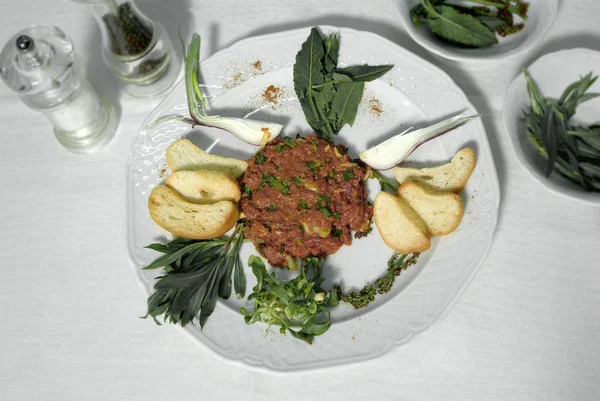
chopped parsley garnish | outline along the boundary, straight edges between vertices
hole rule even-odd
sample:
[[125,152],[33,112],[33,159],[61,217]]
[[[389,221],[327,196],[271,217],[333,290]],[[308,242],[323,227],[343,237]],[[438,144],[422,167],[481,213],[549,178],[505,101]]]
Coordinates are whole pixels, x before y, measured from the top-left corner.
[[306,164],[307,168],[312,171],[316,173],[321,166],[320,166],[318,161],[308,161]]
[[350,169],[343,172],[343,176],[345,181],[348,181],[354,178],[355,177],[354,172],[352,169]]
[[321,211],[325,217],[328,217],[332,215],[332,211],[329,209],[328,205],[330,205],[331,201],[331,200],[328,196],[324,195],[318,195],[317,198],[318,200],[315,206],[316,208],[317,209]]
[[273,204],[269,204],[268,208],[267,206],[267,211],[274,211],[278,209],[279,208],[278,206]]
[[335,171],[332,169],[331,169],[328,174],[327,177],[329,179],[333,179],[334,177]]
[[292,180],[295,184],[300,185],[302,185],[304,182],[302,178],[300,177],[293,177]]
[[326,205],[329,205],[331,203],[331,199],[328,196],[324,195],[318,195],[317,198],[320,202],[321,201],[325,202]]
[[331,211],[328,207],[321,207],[319,208],[318,208],[323,214],[326,218],[327,217],[331,216],[332,212]]
[[333,238],[339,238],[343,234],[343,230],[339,229],[335,227],[334,226],[331,232]]
[[302,246],[304,245],[302,239],[296,239],[296,241],[297,245]]
[[336,212],[337,213],[333,213],[333,217],[335,222],[337,222],[339,220],[340,214]]
[[279,250],[281,253],[285,253],[285,248],[284,244],[280,244]]
[[306,209],[307,211],[309,208],[309,207],[305,200],[300,200],[299,205],[302,209]]
[[276,147],[277,152],[279,153],[283,152],[283,151],[285,148],[285,144],[279,143]]
[[284,144],[292,148],[296,147],[297,145],[291,138],[287,137],[283,139]]
[[258,152],[256,155],[255,160],[255,164],[261,164],[266,161],[266,157],[262,152]]
[[316,154],[317,152],[318,154],[318,146],[316,141],[315,140],[311,140],[309,141],[313,144],[313,148]]
[[263,173],[262,179],[261,186],[267,185],[276,189],[283,193],[285,195],[289,194],[290,189],[289,187],[289,183],[284,179],[280,181],[277,177]]
[[244,185],[243,191],[247,199],[251,200],[252,198],[253,191],[248,185]]

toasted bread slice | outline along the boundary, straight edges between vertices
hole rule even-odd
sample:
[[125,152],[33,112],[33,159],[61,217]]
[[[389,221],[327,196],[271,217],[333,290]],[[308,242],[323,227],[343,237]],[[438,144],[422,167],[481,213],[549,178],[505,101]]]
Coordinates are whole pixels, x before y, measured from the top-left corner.
[[221,171],[230,175],[236,179],[242,176],[247,167],[247,162],[245,161],[232,158],[228,158],[210,154],[193,144],[190,140],[184,138],[174,142],[167,148],[166,155],[167,164],[173,172],[183,170],[196,170],[200,169]]
[[188,202],[176,191],[166,186],[158,186],[153,189],[148,200],[149,211],[152,218],[158,225],[176,236],[194,239],[208,239],[217,237],[224,234],[234,226],[238,218],[238,208],[234,203],[227,201],[221,201],[210,204],[197,204]]
[[384,242],[391,248],[399,253],[408,254],[414,252],[423,252],[430,248],[431,244],[427,231],[426,224],[410,206],[405,200],[382,191],[376,196],[374,204],[374,220],[378,230]]
[[461,197],[455,193],[435,191],[411,181],[403,183],[398,191],[398,195],[407,201],[411,208],[422,218],[426,225],[430,235],[445,235],[450,233],[456,229],[462,220],[464,209],[463,203]]
[[413,168],[395,167],[393,170],[396,180],[401,184],[408,181],[413,181],[427,186],[435,190],[457,192],[463,189],[476,166],[476,157],[474,151],[470,148],[464,148],[456,153],[450,162],[446,164],[430,168],[425,168],[419,169]]
[[177,171],[169,175],[166,180],[166,184],[177,191],[187,200],[194,203],[214,203],[223,200],[227,200],[236,203],[240,200],[241,194],[240,188],[238,183],[233,177],[226,173],[218,171],[208,170],[197,170],[193,171]]

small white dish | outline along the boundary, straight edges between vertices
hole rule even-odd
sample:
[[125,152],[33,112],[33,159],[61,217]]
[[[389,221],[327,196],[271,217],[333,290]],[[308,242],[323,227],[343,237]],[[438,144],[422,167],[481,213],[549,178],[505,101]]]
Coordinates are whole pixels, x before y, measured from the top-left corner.
[[[545,160],[536,152],[521,124],[522,110],[527,110],[531,108],[531,101],[527,90],[525,76],[521,73],[511,84],[505,97],[503,107],[503,117],[504,125],[509,137],[511,147],[516,157],[532,176],[551,192],[575,201],[581,202],[591,205],[600,206],[600,192],[587,192],[555,171],[547,178],[544,173]],[[600,52],[587,49],[580,48],[560,51],[544,55],[527,68],[532,78],[536,83],[545,97],[558,98],[569,84],[590,72],[596,75],[600,74]],[[573,119],[577,124],[588,125],[600,122],[600,97],[584,103],[577,108],[577,112]],[[587,92],[600,92],[600,82],[596,82]]]
[[529,51],[536,46],[549,30],[555,21],[558,10],[559,0],[530,1],[528,16],[524,29],[516,34],[505,37],[499,37],[499,43],[487,48],[460,48],[447,43],[433,35],[427,27],[416,28],[413,24],[410,17],[410,10],[420,2],[416,0],[395,0],[395,4],[405,28],[412,39],[429,51],[443,60],[466,61],[477,63],[491,62],[510,57]]

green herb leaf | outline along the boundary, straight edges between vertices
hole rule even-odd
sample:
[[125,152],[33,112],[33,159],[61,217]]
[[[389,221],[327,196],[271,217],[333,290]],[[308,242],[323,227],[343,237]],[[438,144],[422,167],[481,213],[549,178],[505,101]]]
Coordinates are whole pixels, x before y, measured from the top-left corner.
[[336,291],[326,291],[320,286],[324,279],[321,275],[323,260],[312,257],[307,258],[302,261],[299,274],[291,280],[283,282],[278,280],[274,274],[269,275],[262,261],[255,256],[250,256],[249,263],[257,278],[257,283],[248,299],[254,300],[255,304],[253,308],[242,308],[241,311],[247,324],[251,324],[260,321],[272,326],[279,326],[282,334],[289,332],[293,337],[312,344],[315,336],[321,335],[327,331],[331,325],[331,321],[329,309],[338,305],[339,299]]
[[316,133],[327,140],[332,141],[335,136],[345,124],[353,124],[359,104],[361,100],[365,82],[379,78],[394,66],[353,66],[337,70],[339,47],[339,40],[336,33],[323,38],[317,29],[313,28],[307,40],[303,43],[299,52],[297,53],[293,71],[295,92],[299,100],[307,122]]
[[461,13],[452,7],[444,5],[445,6],[434,7],[429,0],[423,0],[422,3],[428,14],[428,24],[431,28],[432,32],[446,40],[458,44],[475,47],[486,47],[498,43],[495,33],[491,31],[481,22],[476,18],[470,15]]
[[343,172],[343,176],[345,181],[348,181],[354,178],[355,177],[354,172],[352,169],[349,169]]
[[146,269],[163,267],[165,274],[157,278],[154,287],[155,291],[148,299],[148,310],[145,317],[150,316],[158,323],[156,317],[162,315],[171,323],[180,323],[183,327],[197,318],[201,328],[212,313],[218,296],[225,298],[229,297],[231,290],[231,274],[235,274],[235,283],[236,293],[239,297],[243,297],[245,290],[245,279],[239,258],[240,247],[243,242],[242,227],[240,223],[228,241],[218,239],[204,240],[175,240],[163,247],[152,247],[171,251],[153,262]]
[[555,127],[553,123],[554,113],[551,108],[546,108],[542,121],[541,136],[542,143],[548,154],[548,159],[546,164],[545,173],[546,176],[549,176],[552,171],[556,159],[558,148],[558,142]]
[[261,152],[257,152],[255,158],[255,164],[261,164],[266,161],[266,156]]
[[323,71],[323,58],[325,54],[323,39],[317,28],[312,28],[309,36],[306,41],[302,44],[301,49],[297,54],[295,63],[293,68],[294,88],[307,121],[312,128],[316,131],[320,131],[324,124],[316,108],[315,103],[313,98],[312,87],[324,82],[325,78]]
[[337,85],[335,96],[333,100],[329,114],[329,120],[332,122],[335,132],[339,132],[345,124],[352,126],[354,122],[357,113],[358,107],[361,101],[364,89],[364,83],[360,82],[349,82],[347,83],[342,83]]
[[292,148],[295,148],[297,145],[294,140],[288,137],[285,137],[283,140],[284,144]]
[[339,69],[335,70],[338,74],[342,74],[348,76],[354,82],[369,82],[378,79],[384,75],[393,68],[393,65],[379,65],[375,66],[363,65],[357,65]]

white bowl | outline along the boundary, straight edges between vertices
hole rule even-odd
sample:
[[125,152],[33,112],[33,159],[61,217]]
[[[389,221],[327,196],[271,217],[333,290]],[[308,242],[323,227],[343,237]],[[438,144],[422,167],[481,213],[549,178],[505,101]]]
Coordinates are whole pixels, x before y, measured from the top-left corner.
[[396,7],[403,23],[410,36],[418,43],[429,51],[443,59],[458,61],[468,61],[476,63],[489,62],[505,59],[530,50],[540,41],[552,26],[557,14],[559,0],[530,1],[528,16],[524,29],[516,34],[503,38],[499,36],[499,43],[486,48],[461,48],[445,42],[433,35],[427,27],[416,28],[413,24],[410,17],[410,9],[420,2],[417,0],[395,0]]
[[[589,192],[576,185],[555,171],[547,178],[544,173],[545,161],[535,150],[521,124],[522,110],[527,110],[531,108],[531,102],[526,86],[524,75],[520,74],[511,84],[505,97],[503,107],[503,117],[504,125],[509,137],[511,147],[517,159],[523,164],[527,171],[549,191],[572,200],[600,207],[600,192]],[[527,68],[532,78],[536,83],[545,97],[558,98],[569,84],[590,72],[600,76],[600,52],[580,48],[560,51],[544,55]],[[595,98],[579,106],[573,122],[583,125],[588,125],[600,122],[600,98]],[[600,92],[600,81],[597,81],[587,92]]]

